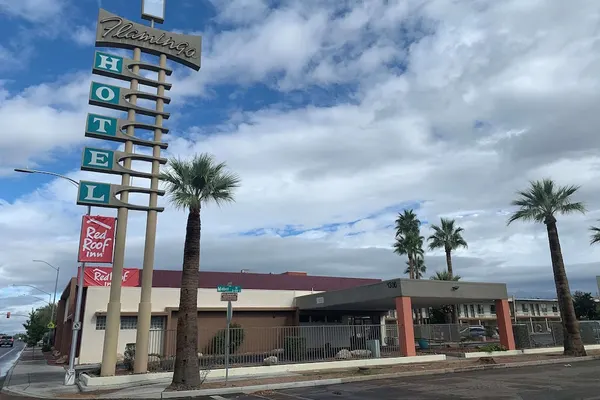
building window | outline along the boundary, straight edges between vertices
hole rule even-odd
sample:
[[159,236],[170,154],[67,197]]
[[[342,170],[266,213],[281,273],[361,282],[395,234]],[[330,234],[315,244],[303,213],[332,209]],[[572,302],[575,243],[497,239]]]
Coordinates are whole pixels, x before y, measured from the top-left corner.
[[105,330],[106,328],[106,316],[96,316],[96,330]]
[[468,307],[467,305],[463,305],[464,315],[466,317],[468,317]]
[[477,306],[477,313],[480,315],[484,314],[484,309],[483,305],[479,304]]
[[538,304],[534,305],[536,306],[536,311],[538,316],[541,315],[540,310],[540,305]]
[[470,305],[469,308],[470,306],[470,311],[471,317],[475,318],[473,317],[475,317],[474,305]]
[[528,305],[523,303],[521,304],[522,308],[522,312],[524,313],[528,313]]
[[553,305],[552,308],[552,312],[554,313],[558,313],[558,309],[557,305]]
[[310,318],[309,315],[307,315],[301,314],[299,317],[299,322],[302,323],[308,323],[310,322]]
[[137,327],[137,316],[123,316],[121,317],[120,326],[121,324],[120,329],[123,330],[129,330],[136,329]]
[[493,315],[497,314],[496,313],[496,309],[495,305],[490,305],[490,313]]
[[341,323],[342,321],[342,317],[339,315],[335,316],[328,316],[326,317],[327,323]]
[[150,329],[157,330],[164,330],[166,327],[166,317],[162,316],[152,316],[151,319],[151,325]]

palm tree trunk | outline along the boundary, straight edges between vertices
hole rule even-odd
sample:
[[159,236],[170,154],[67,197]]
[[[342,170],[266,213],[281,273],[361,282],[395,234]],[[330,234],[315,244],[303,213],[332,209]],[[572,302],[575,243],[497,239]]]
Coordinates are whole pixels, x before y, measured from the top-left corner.
[[408,253],[409,271],[409,279],[414,279],[415,275],[413,257],[409,254]]
[[586,352],[580,335],[579,324],[576,317],[568,281],[565,270],[556,222],[554,218],[547,220],[546,224],[552,263],[554,278],[559,306],[561,315],[564,335],[564,355],[575,356],[586,356]]
[[173,379],[171,387],[177,390],[184,390],[197,389],[201,384],[198,357],[198,320],[197,315],[198,277],[200,258],[200,236],[201,232],[200,209],[189,211],[186,229],[180,296],[180,301],[177,324],[176,357],[175,361]]
[[[451,255],[451,249],[447,247],[445,247],[445,252],[447,265],[447,269],[449,277],[449,280],[452,281],[453,277],[453,271]],[[453,305],[449,307],[453,308],[452,309],[451,318],[451,323],[456,324],[458,323],[458,319],[457,306]]]

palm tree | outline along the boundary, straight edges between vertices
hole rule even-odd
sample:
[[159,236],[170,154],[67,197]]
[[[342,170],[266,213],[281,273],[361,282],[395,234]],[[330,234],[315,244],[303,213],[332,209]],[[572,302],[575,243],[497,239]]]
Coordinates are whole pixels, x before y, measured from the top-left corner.
[[423,255],[422,247],[424,239],[419,233],[420,221],[412,210],[404,210],[403,213],[399,213],[395,222],[396,236],[395,234],[394,252],[400,255],[407,255],[409,268],[409,278],[414,280],[415,276],[414,260],[419,255]]
[[394,244],[394,252],[401,255],[408,255],[409,275],[410,279],[415,279],[415,274],[414,261],[419,255],[423,256],[424,253],[422,248],[424,240],[424,237],[419,235],[418,231],[411,231],[396,237],[396,241]]
[[218,205],[234,201],[233,190],[239,186],[240,179],[236,175],[226,171],[226,163],[216,163],[211,155],[205,154],[201,154],[188,161],[172,158],[169,162],[169,170],[160,174],[160,179],[165,182],[172,204],[177,208],[187,210],[188,214],[184,247],[179,309],[177,323],[176,355],[173,378],[171,387],[178,390],[189,390],[198,388],[201,384],[198,357],[198,337],[197,314],[198,276],[200,260],[201,210],[203,204],[213,202]]
[[441,248],[445,250],[447,269],[449,276],[453,277],[453,269],[452,265],[451,252],[461,247],[468,248],[466,241],[463,238],[461,234],[464,230],[462,227],[455,227],[455,220],[451,219],[441,218],[441,222],[440,226],[434,225],[431,226],[435,233],[428,238],[429,244],[429,249],[433,250]]
[[[426,267],[424,263],[424,260],[422,255],[417,255],[417,256],[414,260],[414,267],[415,279],[421,279],[426,272]],[[404,273],[406,274],[410,274],[410,264],[407,260],[407,263],[406,261],[407,267]]]
[[508,220],[507,225],[518,220],[539,222],[546,225],[554,278],[564,332],[564,354],[572,356],[585,356],[586,352],[582,342],[578,323],[575,313],[567,276],[564,265],[557,226],[556,214],[567,214],[575,212],[585,213],[584,203],[572,201],[572,196],[580,188],[576,186],[558,186],[550,179],[544,179],[530,182],[530,186],[527,190],[517,192],[519,198],[510,204],[519,208]]
[[591,235],[590,244],[593,244],[600,243],[600,228],[593,226],[592,225],[589,229],[592,233]]
[[459,281],[462,277],[458,275],[452,275],[447,272],[449,271],[437,271],[434,275],[430,277],[430,280],[454,281]]

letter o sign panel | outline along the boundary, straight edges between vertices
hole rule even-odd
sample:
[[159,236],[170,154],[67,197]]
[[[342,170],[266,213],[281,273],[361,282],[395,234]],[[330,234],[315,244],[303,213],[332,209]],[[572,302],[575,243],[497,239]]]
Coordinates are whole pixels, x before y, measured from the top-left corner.
[[97,83],[93,81],[91,91],[91,99],[100,102],[108,103],[113,104],[119,104],[120,94],[120,88],[115,86]]

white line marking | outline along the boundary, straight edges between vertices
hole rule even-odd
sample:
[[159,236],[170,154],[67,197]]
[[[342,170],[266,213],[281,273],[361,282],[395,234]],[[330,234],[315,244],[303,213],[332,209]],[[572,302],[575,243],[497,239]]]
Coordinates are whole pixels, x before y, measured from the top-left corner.
[[226,398],[218,395],[213,395],[209,397],[213,398],[211,399],[218,400],[227,400]]
[[0,356],[0,359],[6,356],[16,350],[18,350],[18,348],[13,348],[13,349],[4,354]]

